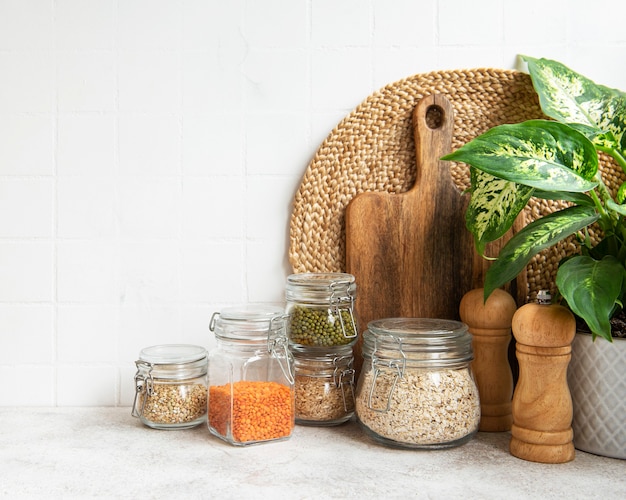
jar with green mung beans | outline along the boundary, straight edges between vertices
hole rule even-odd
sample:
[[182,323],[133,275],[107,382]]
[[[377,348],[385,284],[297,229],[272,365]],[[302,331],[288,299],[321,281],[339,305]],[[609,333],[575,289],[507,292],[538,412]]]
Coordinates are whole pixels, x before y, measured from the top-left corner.
[[356,295],[356,285],[354,276],[346,273],[301,273],[288,276],[286,288],[286,311],[288,315],[288,324],[287,331],[290,344],[296,345],[322,347],[328,347],[354,344],[358,335],[358,331],[354,315],[354,303]]

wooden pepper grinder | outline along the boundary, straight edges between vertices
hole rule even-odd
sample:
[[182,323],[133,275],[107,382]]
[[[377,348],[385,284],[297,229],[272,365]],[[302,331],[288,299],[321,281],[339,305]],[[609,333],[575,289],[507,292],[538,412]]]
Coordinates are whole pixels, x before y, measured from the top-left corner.
[[572,402],[566,377],[568,365],[571,358],[571,343],[575,337],[576,324],[573,314],[563,306],[551,303],[551,295],[546,291],[540,291],[537,296],[537,303],[528,303],[518,309],[513,318],[512,326],[513,334],[517,342],[516,355],[519,362],[519,379],[514,392],[512,405],[513,421],[511,432],[510,451],[512,455],[525,460],[544,463],[562,463],[572,461],[575,455],[572,426]]
[[485,303],[483,287],[469,291],[462,298],[459,310],[461,320],[466,323],[473,338],[474,359],[472,363],[472,370],[478,387],[481,409],[480,431],[499,432],[511,430],[512,414],[513,376],[508,360],[508,347],[511,340],[511,329],[512,319],[517,307],[514,299],[510,294],[500,289],[494,290]]

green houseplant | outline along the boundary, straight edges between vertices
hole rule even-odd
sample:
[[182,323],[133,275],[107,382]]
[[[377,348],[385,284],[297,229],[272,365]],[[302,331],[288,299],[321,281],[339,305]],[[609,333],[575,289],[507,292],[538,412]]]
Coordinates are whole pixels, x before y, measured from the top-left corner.
[[[482,254],[487,243],[497,239],[507,232],[520,212],[532,197],[571,202],[568,207],[535,220],[511,238],[488,270],[485,281],[485,299],[492,291],[516,277],[537,253],[572,235],[577,235],[580,253],[559,264],[555,285],[573,312],[587,324],[594,338],[598,335],[612,341],[610,319],[622,310],[626,286],[626,182],[614,195],[607,187],[599,170],[598,151],[609,154],[626,173],[626,93],[597,84],[556,61],[524,57],[543,112],[550,120],[530,120],[522,123],[496,126],[442,159],[463,162],[471,166],[471,199],[466,215],[467,227],[473,233],[477,249]],[[587,230],[595,222],[600,228],[604,237],[598,242],[593,243]]]
[[[626,338],[613,339],[613,322],[623,312],[626,289],[626,183],[611,189],[599,166],[599,151],[611,157],[619,170],[626,172],[626,93],[596,84],[560,63],[549,60],[524,57],[543,113],[550,119],[496,126],[442,159],[470,164],[471,196],[466,216],[467,227],[473,234],[478,251],[483,255],[486,244],[503,236],[532,197],[563,201],[563,208],[535,220],[511,237],[490,267],[485,278],[485,299],[495,290],[517,276],[537,253],[567,238],[573,237],[578,243],[579,253],[566,257],[559,263],[555,281],[558,291],[569,307],[586,325],[591,334],[578,332],[573,343],[568,378],[574,409],[572,425],[575,446],[581,450],[626,460],[626,376]],[[601,229],[591,237],[591,226]],[[593,342],[600,336],[608,341]]]

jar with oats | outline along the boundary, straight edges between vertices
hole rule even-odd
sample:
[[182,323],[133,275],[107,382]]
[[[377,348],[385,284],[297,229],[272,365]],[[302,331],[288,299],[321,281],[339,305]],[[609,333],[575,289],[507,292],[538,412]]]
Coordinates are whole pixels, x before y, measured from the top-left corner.
[[354,359],[352,345],[323,348],[317,348],[298,346],[291,346],[295,364],[295,414],[296,424],[306,425],[329,426],[341,424],[349,420],[354,415],[355,372],[353,365]]
[[135,379],[136,392],[131,415],[139,418],[145,425],[158,429],[182,429],[196,426],[205,421],[207,413],[207,351],[201,346],[182,344],[168,344],[147,347],[141,350],[139,358],[135,363],[137,368]]
[[466,443],[477,433],[480,419],[479,395],[470,366],[473,357],[472,338],[465,323],[449,320],[417,318],[389,318],[370,322],[363,336],[363,368],[357,385],[356,410],[357,419],[366,434],[376,441],[389,446],[406,448],[433,449],[453,447]]
[[285,315],[281,308],[250,305],[223,309],[213,314],[209,329],[215,333],[216,346],[209,354],[208,427],[212,434],[233,445],[241,446],[286,439],[290,437],[295,424],[294,411],[294,383],[293,358],[288,348],[285,326]]
[[322,347],[328,347],[340,345],[351,345],[356,342],[358,333],[353,311],[356,294],[355,276],[345,273],[301,273],[288,276],[285,294],[288,318],[287,331],[290,344],[295,345]]

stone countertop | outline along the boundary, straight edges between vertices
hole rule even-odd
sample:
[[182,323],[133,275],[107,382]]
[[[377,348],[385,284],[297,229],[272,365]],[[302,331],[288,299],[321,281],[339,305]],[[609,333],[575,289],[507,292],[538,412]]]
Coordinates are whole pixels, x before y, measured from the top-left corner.
[[460,447],[434,451],[403,450],[387,448],[370,440],[353,421],[337,427],[296,427],[290,440],[243,447],[232,446],[210,435],[205,424],[190,430],[167,431],[150,429],[131,416],[129,408],[19,408],[0,408],[0,496],[7,498],[139,498],[143,499],[262,498],[316,499],[331,498],[446,498],[512,499],[521,498],[626,498],[626,461],[595,456],[578,450],[574,462],[555,465],[538,464],[517,459],[508,452],[509,433],[480,433],[470,442]]

